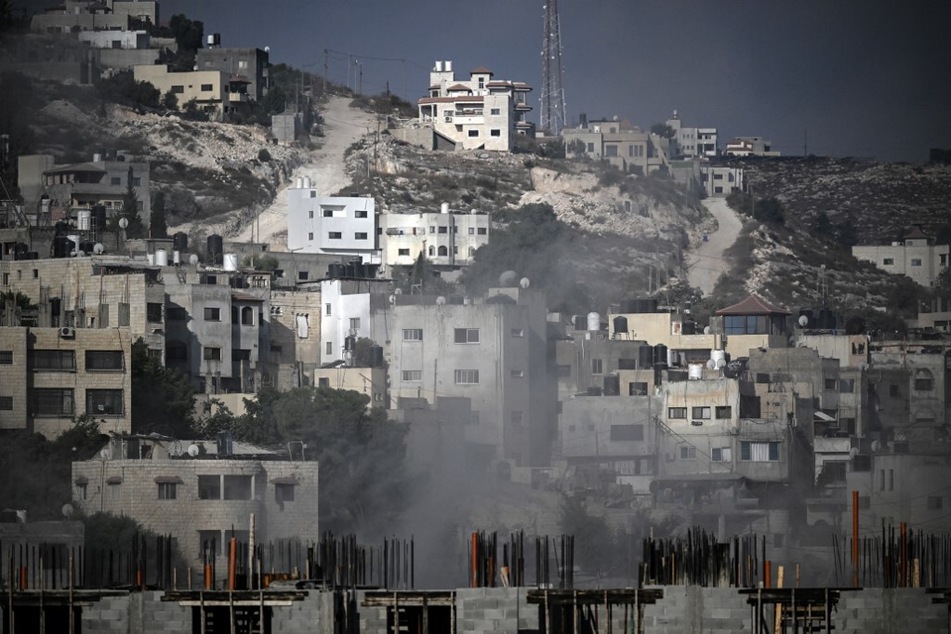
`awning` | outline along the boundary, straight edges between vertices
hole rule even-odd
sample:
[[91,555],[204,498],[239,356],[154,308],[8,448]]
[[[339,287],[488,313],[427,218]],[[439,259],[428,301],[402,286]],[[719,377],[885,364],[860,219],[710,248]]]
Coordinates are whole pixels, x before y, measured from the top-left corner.
[[157,483],[183,484],[183,480],[177,476],[156,476],[153,480]]
[[816,410],[814,413],[814,418],[820,420],[820,421],[833,422],[837,419],[825,413],[820,410]]

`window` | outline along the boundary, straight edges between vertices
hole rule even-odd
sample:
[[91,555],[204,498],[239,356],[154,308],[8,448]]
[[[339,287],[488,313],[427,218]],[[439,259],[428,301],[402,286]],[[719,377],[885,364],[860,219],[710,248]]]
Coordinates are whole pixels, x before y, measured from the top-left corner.
[[0,396],[0,411],[11,411],[13,408],[13,396]]
[[8,365],[13,363],[13,352],[8,350],[4,351],[0,349],[0,365]]
[[604,147],[604,155],[607,157],[618,157],[618,149],[617,145],[613,144],[606,144]]
[[123,390],[119,389],[86,389],[86,413],[91,416],[112,415],[121,415],[124,413]]
[[918,267],[922,266],[922,259],[918,258],[915,258],[911,259],[911,266],[914,267]]
[[221,321],[220,315],[221,311],[220,308],[214,307],[205,307],[203,312],[205,321]]
[[587,152],[594,152],[594,144],[592,143],[588,143],[587,146]]
[[768,317],[764,315],[751,315],[745,316],[727,315],[724,319],[724,326],[725,334],[729,335],[756,334],[769,334]]
[[933,375],[928,369],[920,368],[915,371],[914,388],[917,391],[933,391]]
[[491,108],[490,111],[490,115],[494,116],[498,116],[502,113],[500,108]]
[[839,393],[853,393],[855,380],[853,379],[839,379]]
[[290,483],[277,483],[275,486],[275,499],[276,503],[281,504],[288,502],[293,502],[295,498],[295,486]]
[[184,85],[173,85],[170,92],[174,94],[183,94],[184,92]]
[[447,226],[439,226],[438,229],[438,233],[441,234],[445,234],[449,231]]
[[423,337],[423,329],[403,329],[402,333],[402,337],[403,341],[422,341]]
[[490,136],[493,137],[500,137],[501,135],[501,130],[499,129],[491,129],[490,132]]
[[332,313],[332,306],[330,303],[326,303],[328,304],[325,304],[325,315],[330,316]]
[[591,370],[592,374],[597,375],[603,374],[603,360],[599,358],[592,358],[591,361]]
[[308,217],[309,219],[313,219],[314,215],[314,211],[313,210],[309,210],[308,213]]
[[714,462],[732,462],[732,449],[728,447],[723,448],[713,448],[711,451],[711,460]]
[[219,475],[198,475],[199,498],[216,500],[221,499],[221,479]]
[[465,369],[463,370],[454,370],[454,384],[479,384],[479,370],[469,369]]
[[668,407],[668,419],[687,419],[687,407]]
[[889,396],[892,397],[899,397],[900,395],[899,386],[894,384],[893,384],[889,386]]
[[368,214],[367,210],[355,210],[354,217],[357,218],[367,218]]
[[711,419],[711,408],[708,406],[693,406],[691,413],[693,419]]
[[511,337],[520,338],[524,337],[524,330],[521,328],[513,328],[510,332]]
[[717,406],[715,409],[715,415],[716,419],[728,419],[732,418],[732,406]]
[[111,501],[119,501],[121,498],[121,480],[119,481],[112,481],[108,482],[109,497]]
[[342,239],[342,232],[336,232],[332,231],[328,233],[328,238],[332,240],[337,240]]
[[163,304],[159,303],[151,303],[147,303],[147,321],[153,323],[162,323]]
[[524,370],[514,370],[514,369],[510,371],[510,376],[513,378],[522,378],[526,375],[525,374]]
[[312,232],[308,232],[308,241],[313,241],[314,237],[314,233]]
[[224,483],[223,494],[223,500],[252,500],[252,476],[248,475],[226,475],[223,478]]
[[325,354],[328,355],[333,355],[333,344],[331,341],[327,341],[325,345]]
[[943,498],[939,496],[929,496],[927,500],[927,506],[928,510],[941,510],[943,507]]
[[187,312],[183,307],[175,305],[167,307],[166,316],[167,321],[186,321],[188,317]]
[[201,91],[204,92],[209,92],[213,91],[213,85],[211,84],[201,84]]
[[402,370],[401,375],[402,381],[407,382],[420,382],[422,378],[422,370]]
[[367,235],[369,235],[365,232],[355,232],[354,236],[355,240],[367,240]]
[[39,371],[75,371],[75,352],[70,350],[34,350],[32,354],[33,358],[33,369]]
[[481,227],[477,228],[477,235],[487,235],[487,228],[485,227]]
[[123,352],[120,350],[115,351],[103,350],[87,350],[85,353],[85,368],[87,372],[94,371],[98,371],[123,370]]
[[408,248],[401,248],[399,249],[398,250],[398,256],[409,256],[410,254],[410,249]]
[[894,259],[892,258],[884,258],[883,261],[883,265],[885,266],[889,266],[894,265]]
[[470,129],[468,132],[468,137],[473,138],[474,138],[479,136],[479,131],[476,129]]
[[679,447],[680,460],[696,460],[696,447],[692,446],[683,445]]
[[171,482],[157,482],[158,490],[158,500],[175,500],[177,497],[177,483]]
[[628,387],[628,396],[646,396],[647,394],[648,385],[647,382],[629,382]]
[[120,177],[111,177],[110,181],[110,185],[117,186],[121,185],[121,181]]
[[203,347],[203,359],[206,361],[221,361],[221,349],[217,347]]
[[330,386],[329,377],[319,377],[318,382],[318,387],[324,387],[329,388]]
[[208,285],[217,285],[217,276],[215,275],[207,275],[206,274],[204,283]]
[[36,416],[64,417],[63,416],[71,417],[74,413],[74,389],[45,388],[37,388],[33,390],[33,410]]
[[759,442],[741,441],[741,460],[745,461],[760,462],[779,461],[779,442]]
[[246,306],[241,308],[241,325],[252,326],[254,325],[254,311],[252,307]]
[[456,328],[454,331],[454,343],[459,344],[476,344],[480,342],[480,331],[476,328]]
[[644,426],[637,424],[628,424],[626,425],[612,425],[610,429],[610,441],[644,441]]
[[835,391],[837,387],[837,383],[836,379],[832,378],[826,378],[824,381],[825,390]]
[[323,208],[322,211],[322,216],[325,217],[333,217],[333,210],[329,208]]

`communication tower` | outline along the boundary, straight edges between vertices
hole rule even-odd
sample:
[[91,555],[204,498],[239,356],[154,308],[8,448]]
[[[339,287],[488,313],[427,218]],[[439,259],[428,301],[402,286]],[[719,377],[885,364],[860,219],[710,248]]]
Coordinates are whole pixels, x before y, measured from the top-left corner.
[[558,136],[565,124],[566,118],[563,85],[562,58],[560,23],[557,0],[547,0],[543,6],[544,12],[544,24],[542,56],[543,60],[543,80],[541,100],[540,128],[547,134]]

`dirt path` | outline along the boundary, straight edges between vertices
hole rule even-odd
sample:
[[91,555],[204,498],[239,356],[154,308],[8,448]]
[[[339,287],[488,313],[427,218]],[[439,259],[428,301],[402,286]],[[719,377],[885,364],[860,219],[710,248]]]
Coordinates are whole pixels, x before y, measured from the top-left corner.
[[729,266],[722,255],[725,250],[732,246],[739,234],[742,224],[735,212],[727,204],[725,198],[709,197],[701,201],[718,222],[718,229],[708,235],[708,239],[688,255],[687,259],[689,284],[700,289],[704,296],[709,296],[721,274],[729,271]]
[[281,251],[286,250],[286,217],[287,211],[286,190],[294,185],[296,177],[310,177],[313,186],[322,195],[330,195],[349,185],[350,181],[344,169],[344,151],[376,124],[371,114],[349,107],[350,99],[334,96],[329,99],[321,113],[324,120],[324,135],[321,148],[315,152],[311,161],[295,170],[289,183],[279,190],[272,204],[263,210],[258,220],[229,238],[236,241],[250,241],[253,235],[255,241],[270,242],[270,250]]

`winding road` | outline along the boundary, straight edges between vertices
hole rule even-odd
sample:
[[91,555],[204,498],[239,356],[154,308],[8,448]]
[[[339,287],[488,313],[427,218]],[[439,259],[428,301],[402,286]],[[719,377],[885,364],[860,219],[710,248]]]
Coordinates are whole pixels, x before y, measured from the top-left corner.
[[709,234],[707,239],[687,255],[688,279],[691,286],[699,288],[705,296],[710,296],[720,275],[729,271],[729,265],[723,257],[723,252],[735,243],[741,229],[742,224],[736,213],[728,206],[724,197],[708,197],[701,202],[714,217],[718,224],[717,230]]

